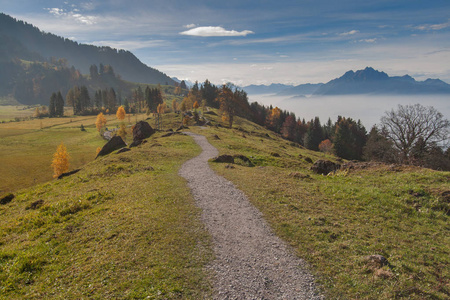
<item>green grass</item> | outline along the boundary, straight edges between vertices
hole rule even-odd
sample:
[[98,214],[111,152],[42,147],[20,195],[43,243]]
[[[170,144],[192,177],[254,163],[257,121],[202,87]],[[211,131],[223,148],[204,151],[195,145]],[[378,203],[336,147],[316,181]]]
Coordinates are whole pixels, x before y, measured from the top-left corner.
[[[144,145],[119,155],[113,154],[89,163],[78,173],[62,180],[56,180],[17,192],[17,198],[8,204],[0,206],[0,274],[1,294],[8,298],[99,298],[152,299],[185,298],[196,299],[210,296],[210,282],[203,269],[211,257],[208,236],[199,220],[199,214],[184,180],[176,174],[182,163],[200,152],[190,137],[178,135],[162,138],[163,132],[156,134]],[[304,149],[248,121],[238,118],[232,129],[222,127],[218,116],[208,115],[213,126],[203,127],[190,126],[189,130],[205,135],[221,154],[246,155],[252,162],[253,168],[239,159],[231,169],[222,164],[210,163],[217,172],[232,181],[247,194],[254,205],[260,209],[276,233],[288,242],[310,265],[328,299],[447,299],[450,295],[450,249],[449,202],[444,193],[449,191],[450,173],[403,166],[372,165],[339,172],[331,176],[314,175],[310,168],[317,159],[338,160],[333,156]],[[12,144],[23,146],[30,155],[33,147],[26,148],[25,142],[42,147],[54,143],[48,149],[52,154],[60,138],[71,136],[73,146],[81,144],[94,149],[99,138],[93,126],[93,120],[75,117],[71,119],[47,120],[43,130],[35,130],[36,123],[18,122],[17,134],[11,135],[7,128],[0,132],[0,138],[7,141],[13,158],[23,164]],[[182,116],[167,113],[162,120],[164,129],[177,129]],[[390,266],[378,267],[365,261],[365,256],[379,253],[388,259]],[[78,129],[82,122],[89,130],[84,137]],[[6,170],[13,170],[14,164],[5,160]],[[117,126],[112,116],[107,126]],[[154,118],[147,120],[154,127]],[[138,120],[148,118],[143,114]]]
[[[25,121],[4,123],[0,124],[0,193],[13,191],[51,180],[53,175],[51,167],[52,156],[61,142],[65,144],[71,157],[70,164],[70,169],[76,169],[93,160],[96,155],[96,149],[103,146],[105,142],[100,136],[95,126],[96,116],[70,116],[72,117],[34,119]],[[125,119],[125,123],[130,126],[136,122],[147,118],[146,114],[139,114]],[[107,127],[112,128],[119,126],[119,122],[114,115],[107,115]],[[17,111],[2,107],[0,110],[11,117]],[[127,143],[132,142],[131,128],[128,128]],[[86,131],[80,131],[81,124],[85,127]]]
[[[199,149],[188,136],[177,135],[159,139],[156,134],[147,144],[120,155],[113,154],[90,163],[78,173],[62,180],[55,180],[18,193],[16,198],[9,204],[0,206],[0,294],[7,299],[25,299],[48,298],[79,299],[83,298],[106,299],[197,299],[209,296],[210,284],[203,270],[205,264],[210,260],[209,239],[199,219],[199,211],[195,206],[185,182],[176,173],[183,162],[199,153]],[[33,207],[33,203],[40,200],[44,202],[38,207]]]
[[[210,142],[219,149],[221,154],[243,154],[251,159],[255,167],[248,167],[237,164],[231,169],[222,164],[210,163],[216,171],[238,185],[261,211],[277,233],[296,249],[297,254],[308,261],[329,299],[447,299],[450,295],[450,234],[449,217],[450,205],[442,193],[450,190],[450,173],[418,168],[375,165],[365,169],[357,169],[339,172],[333,176],[315,175],[309,169],[311,164],[304,160],[308,157],[315,161],[323,158],[334,159],[323,154],[302,149],[270,133],[267,137],[264,130],[242,119],[232,130],[219,127],[196,131],[207,136]],[[388,259],[390,266],[375,267],[366,261],[365,256],[379,253]],[[272,156],[276,152],[280,157]]]

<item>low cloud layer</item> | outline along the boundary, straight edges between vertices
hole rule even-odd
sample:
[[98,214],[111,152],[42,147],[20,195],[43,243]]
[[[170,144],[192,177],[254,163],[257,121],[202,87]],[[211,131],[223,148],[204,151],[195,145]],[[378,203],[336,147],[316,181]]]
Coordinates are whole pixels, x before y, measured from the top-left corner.
[[205,26],[203,27],[198,27],[185,31],[179,33],[182,35],[196,36],[209,37],[224,37],[243,36],[247,36],[248,34],[252,34],[255,32],[248,30],[240,31],[231,30],[227,30],[222,27],[216,26]]

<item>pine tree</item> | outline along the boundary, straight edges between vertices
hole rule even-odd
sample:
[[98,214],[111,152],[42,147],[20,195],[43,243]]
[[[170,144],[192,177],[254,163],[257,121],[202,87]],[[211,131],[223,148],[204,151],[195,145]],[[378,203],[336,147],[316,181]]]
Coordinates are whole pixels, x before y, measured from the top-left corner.
[[64,115],[64,100],[60,91],[59,90],[56,96],[56,116],[61,117],[65,116]]
[[49,109],[49,116],[52,117],[56,117],[56,105],[57,97],[56,93],[52,93],[51,98],[50,96]]

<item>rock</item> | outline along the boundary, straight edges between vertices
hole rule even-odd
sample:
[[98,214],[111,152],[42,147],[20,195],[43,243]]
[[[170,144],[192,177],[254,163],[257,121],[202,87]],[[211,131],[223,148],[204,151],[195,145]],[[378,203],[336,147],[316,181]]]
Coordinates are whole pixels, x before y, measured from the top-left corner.
[[313,161],[310,157],[305,157],[305,159],[304,159],[307,163],[311,163],[312,165]]
[[246,166],[253,167],[254,165],[249,158],[243,155],[241,155],[237,154],[239,155],[234,155],[233,157],[234,159],[238,159],[242,161],[243,161]]
[[57,177],[57,179],[61,179],[68,176],[75,174],[81,170],[82,169],[76,169],[74,170],[69,172],[63,173]]
[[147,122],[143,121],[139,121],[133,128],[133,141],[142,140],[143,140],[149,137],[153,134],[155,133],[155,131]]
[[30,205],[26,207],[26,210],[32,209],[34,210],[39,208],[43,205],[44,201],[44,200],[41,199],[31,203]]
[[15,197],[14,194],[10,193],[6,195],[0,199],[0,204],[3,205],[10,203]]
[[219,140],[221,139],[217,136],[219,135],[214,135],[213,138],[217,140]]
[[138,146],[142,144],[148,143],[147,142],[147,140],[136,140],[132,142],[129,146],[130,148]]
[[114,136],[105,144],[99,153],[98,153],[96,158],[100,156],[103,156],[109,154],[114,151],[127,146],[126,144],[120,136]]
[[217,116],[217,114],[213,111],[206,111],[208,112],[204,112],[203,114],[208,115],[212,115]]
[[318,174],[321,174],[326,175],[339,169],[340,169],[341,165],[327,160],[317,160],[311,168],[312,171]]
[[364,256],[364,260],[373,267],[378,268],[382,268],[382,267],[387,265],[388,266],[390,265],[388,261],[384,256],[380,255],[370,255],[365,257]]
[[221,155],[212,159],[213,162],[226,163],[234,163],[234,157],[230,155]]
[[131,151],[131,149],[124,147],[125,148],[121,148],[116,154],[118,154],[126,152]]

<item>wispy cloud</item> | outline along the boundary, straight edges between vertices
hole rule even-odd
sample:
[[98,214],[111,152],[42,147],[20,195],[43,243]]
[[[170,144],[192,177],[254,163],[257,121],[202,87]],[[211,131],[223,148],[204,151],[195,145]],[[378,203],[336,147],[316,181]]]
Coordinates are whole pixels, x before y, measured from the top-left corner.
[[345,32],[338,34],[341,36],[347,36],[354,35],[360,32],[358,31],[360,30],[350,30],[352,31]]
[[358,41],[360,42],[371,43],[375,43],[377,40],[377,38],[373,38],[369,39],[362,39]]
[[126,40],[120,41],[105,40],[101,41],[93,41],[89,43],[98,46],[107,46],[118,49],[123,49],[131,51],[139,49],[148,48],[157,48],[165,46],[167,46],[170,44],[168,41],[162,40],[147,40],[143,41],[139,40]]
[[96,17],[91,15],[84,15],[80,13],[79,9],[75,8],[69,11],[64,9],[58,8],[47,8],[50,14],[51,14],[57,17],[63,18],[67,18],[72,19],[80,23],[87,25],[92,25],[96,23]]
[[445,28],[450,27],[450,20],[449,22],[437,24],[426,24],[414,27],[416,28],[414,29],[423,30],[421,31],[434,30],[441,30]]
[[248,34],[252,34],[255,32],[248,30],[240,31],[231,30],[227,30],[222,27],[218,26],[205,26],[203,27],[198,27],[185,31],[179,33],[182,35],[196,36],[209,37],[222,37],[243,36],[247,36]]
[[192,24],[186,24],[188,25],[184,25],[183,27],[189,29],[196,27],[198,25]]

